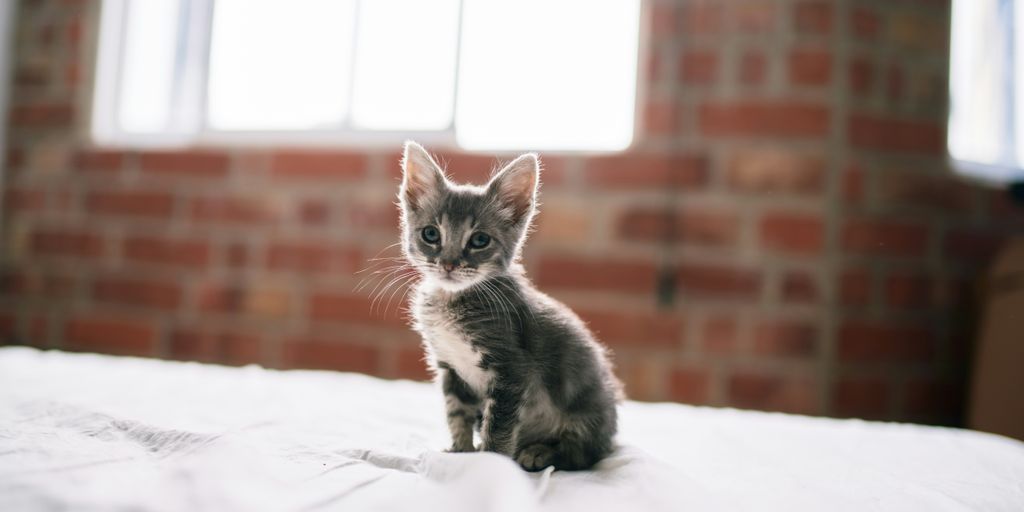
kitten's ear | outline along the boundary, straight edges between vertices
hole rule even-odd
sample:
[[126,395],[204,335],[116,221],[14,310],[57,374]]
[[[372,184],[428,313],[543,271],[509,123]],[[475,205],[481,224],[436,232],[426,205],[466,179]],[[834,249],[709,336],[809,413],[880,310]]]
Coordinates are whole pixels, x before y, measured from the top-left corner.
[[528,220],[533,211],[539,180],[540,165],[537,155],[532,153],[528,153],[520,156],[508,164],[495,175],[488,185],[488,190],[499,202],[503,208],[507,208],[511,213],[513,222],[518,223],[524,220]]
[[400,197],[404,205],[414,209],[419,208],[431,194],[439,193],[445,185],[446,179],[443,172],[427,151],[414,141],[406,141],[404,149],[404,153],[402,162],[403,176],[400,192]]

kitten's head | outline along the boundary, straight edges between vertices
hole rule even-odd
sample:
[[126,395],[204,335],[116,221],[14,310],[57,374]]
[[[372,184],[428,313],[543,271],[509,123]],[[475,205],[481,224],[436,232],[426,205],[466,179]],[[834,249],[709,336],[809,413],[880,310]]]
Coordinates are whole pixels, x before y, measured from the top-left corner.
[[402,166],[404,175],[399,194],[402,224],[402,246],[405,257],[428,280],[447,291],[458,291],[469,287],[493,275],[504,273],[517,260],[535,210],[536,195],[539,179],[539,163],[536,154],[525,154],[515,159],[495,174],[485,186],[454,184],[447,179],[443,171],[425,149],[411,141],[406,143]]

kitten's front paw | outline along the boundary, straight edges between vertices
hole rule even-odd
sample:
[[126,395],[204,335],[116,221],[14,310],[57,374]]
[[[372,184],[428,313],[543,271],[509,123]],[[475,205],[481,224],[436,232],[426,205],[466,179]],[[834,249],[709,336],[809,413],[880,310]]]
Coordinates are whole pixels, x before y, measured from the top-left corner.
[[543,444],[533,444],[522,449],[515,457],[516,461],[527,471],[539,471],[553,464],[554,451],[550,446]]
[[444,451],[447,453],[461,453],[474,452],[478,450],[474,447],[471,443],[467,445],[454,445]]

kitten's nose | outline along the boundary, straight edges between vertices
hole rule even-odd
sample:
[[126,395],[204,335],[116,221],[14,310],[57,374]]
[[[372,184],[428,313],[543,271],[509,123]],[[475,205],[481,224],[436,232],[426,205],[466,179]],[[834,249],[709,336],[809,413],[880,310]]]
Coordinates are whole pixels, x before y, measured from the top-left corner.
[[442,264],[442,268],[448,273],[450,273],[459,267],[458,263],[455,261],[443,261]]

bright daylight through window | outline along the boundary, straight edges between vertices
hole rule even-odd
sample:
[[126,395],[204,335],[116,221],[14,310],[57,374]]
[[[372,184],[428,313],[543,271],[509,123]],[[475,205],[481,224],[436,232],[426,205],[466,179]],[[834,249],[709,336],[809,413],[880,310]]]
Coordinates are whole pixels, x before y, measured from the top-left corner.
[[1020,180],[1024,174],[1024,94],[1018,95],[1024,85],[1024,34],[1016,27],[1024,27],[1024,3],[1013,0],[954,0],[952,7],[952,25],[950,75],[950,92],[951,98],[948,131],[948,147],[950,155],[960,172],[984,179],[996,181]]
[[[510,3],[481,0],[104,0],[92,130],[99,143],[159,146],[242,141],[394,144],[409,136],[435,144],[456,144],[467,149],[622,150],[633,138],[639,32],[640,0],[519,0]],[[566,37],[566,26],[573,26],[572,37]]]

